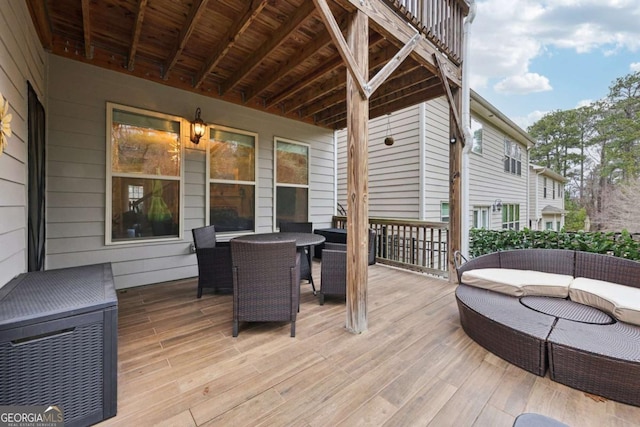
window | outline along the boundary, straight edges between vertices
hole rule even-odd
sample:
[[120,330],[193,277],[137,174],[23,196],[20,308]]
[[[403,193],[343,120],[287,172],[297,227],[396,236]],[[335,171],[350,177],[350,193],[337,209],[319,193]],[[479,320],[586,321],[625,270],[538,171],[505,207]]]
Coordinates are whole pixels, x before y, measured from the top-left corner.
[[504,171],[509,172],[513,174],[521,175],[521,165],[522,151],[519,145],[516,143],[505,138],[504,143]]
[[471,149],[473,153],[482,154],[483,130],[482,123],[472,118],[471,119],[472,144],[472,148]]
[[563,192],[563,188],[562,183],[558,182],[558,196],[559,198],[563,198],[564,196]]
[[557,231],[561,231],[561,221],[557,221],[556,224],[557,228],[556,229]]
[[545,222],[545,229],[548,230],[553,230],[553,221],[549,221]]
[[519,230],[520,221],[519,208],[519,204],[504,204],[502,208],[502,229],[510,229]]
[[555,199],[556,197],[556,186],[555,182],[552,182],[552,199]]
[[257,170],[256,166],[257,134],[249,132],[217,126],[211,126],[209,130],[209,141],[207,151],[207,170],[209,193],[207,210],[208,218],[208,224],[216,226],[216,232],[251,232],[255,230],[256,205],[256,182]]
[[545,176],[543,179],[543,198],[547,198],[547,179]]
[[294,222],[307,222],[309,211],[309,145],[277,137],[274,140],[275,163],[274,167],[275,175],[275,226],[278,227],[281,221]]
[[442,202],[441,205],[441,221],[444,222],[448,222],[449,220],[449,203],[447,202]]
[[106,222],[105,243],[110,244],[164,238],[180,238],[182,228],[182,163],[181,122],[180,118],[115,104],[107,103],[107,149],[108,157],[107,168],[106,217],[111,219]]
[[473,228],[480,228],[489,229],[489,211],[490,211],[489,207],[474,207],[473,212]]

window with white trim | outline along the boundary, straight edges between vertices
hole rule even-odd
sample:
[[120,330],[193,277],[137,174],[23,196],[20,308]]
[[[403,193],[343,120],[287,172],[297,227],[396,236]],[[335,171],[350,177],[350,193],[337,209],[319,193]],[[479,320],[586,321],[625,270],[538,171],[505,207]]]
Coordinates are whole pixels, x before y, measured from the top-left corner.
[[548,230],[553,230],[553,221],[549,221],[545,222],[545,229]]
[[547,198],[547,178],[545,177],[543,177],[543,198]]
[[521,176],[522,152],[520,146],[516,143],[505,138],[504,143],[504,171]]
[[520,204],[504,204],[502,208],[502,229],[510,229],[519,230],[520,220]]
[[489,217],[490,207],[474,207],[473,212],[473,228],[485,229],[489,229]]
[[274,227],[279,227],[280,222],[307,222],[309,214],[309,169],[310,145],[278,137],[274,137],[274,145],[275,203]]
[[449,202],[441,202],[441,222],[448,222],[450,218]]
[[207,223],[215,226],[217,232],[255,232],[257,173],[257,164],[256,159],[258,134],[251,132],[214,125],[209,128],[209,139],[207,147],[207,172],[208,180]]
[[482,154],[483,148],[483,127],[482,123],[478,121],[473,118],[471,118],[472,147],[471,151],[478,154]]
[[107,170],[106,215],[110,220],[105,221],[105,244],[123,243],[172,238],[180,238],[182,231],[182,162],[183,156],[181,118],[107,102]]

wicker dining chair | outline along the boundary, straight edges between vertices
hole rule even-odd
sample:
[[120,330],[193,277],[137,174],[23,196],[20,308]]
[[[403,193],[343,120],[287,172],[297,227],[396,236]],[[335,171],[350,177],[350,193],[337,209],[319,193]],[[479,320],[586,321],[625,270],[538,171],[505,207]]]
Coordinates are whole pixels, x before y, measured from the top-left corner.
[[[301,270],[301,279],[307,280],[311,284],[314,296],[316,294],[316,290],[312,275],[311,252],[311,247],[301,247],[297,249],[301,256],[300,266]],[[283,221],[279,224],[281,232],[313,233],[313,222],[289,222]]]
[[346,297],[346,272],[347,256],[346,252],[347,248],[346,244],[326,242],[322,252],[321,273],[321,279],[319,295],[319,301],[320,305],[324,305],[325,295],[339,296]]
[[202,297],[203,288],[212,288],[215,293],[231,293],[233,290],[233,284],[231,266],[231,256],[230,247],[228,242],[217,242],[215,227],[212,225],[203,227],[192,229],[194,243],[198,264],[198,282],[197,299]]
[[[322,252],[321,273],[321,279],[319,295],[319,301],[320,305],[324,304],[325,295],[340,296],[345,297],[346,293],[347,245],[342,243],[325,242]],[[374,229],[369,229],[369,265],[373,264],[371,260],[375,244],[376,233]]]
[[286,321],[291,322],[291,337],[295,337],[295,326],[296,316],[299,308],[300,256],[296,249],[295,240],[285,240],[277,242],[252,242],[232,240],[231,245],[233,281],[233,337],[237,337],[239,330],[239,322]]

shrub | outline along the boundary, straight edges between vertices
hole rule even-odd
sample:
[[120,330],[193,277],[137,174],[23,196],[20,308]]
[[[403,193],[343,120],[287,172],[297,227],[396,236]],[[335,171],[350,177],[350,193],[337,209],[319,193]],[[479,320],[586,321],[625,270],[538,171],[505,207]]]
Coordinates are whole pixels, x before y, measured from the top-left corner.
[[581,251],[608,254],[633,260],[640,260],[640,242],[634,239],[632,235],[625,229],[621,233],[581,232],[573,232],[545,230],[540,231],[525,229],[520,231],[512,230],[499,230],[471,229],[470,234],[470,256],[475,257],[501,250],[535,248],[580,250]]

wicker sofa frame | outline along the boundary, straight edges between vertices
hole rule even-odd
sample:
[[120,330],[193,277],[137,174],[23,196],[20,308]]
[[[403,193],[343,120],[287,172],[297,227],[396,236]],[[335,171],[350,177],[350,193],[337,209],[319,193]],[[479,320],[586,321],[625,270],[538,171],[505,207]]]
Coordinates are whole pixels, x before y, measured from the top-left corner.
[[[551,379],[571,387],[635,406],[640,406],[640,342],[640,327],[615,320],[608,324],[594,324],[587,321],[574,321],[545,314],[531,309],[522,304],[519,298],[465,285],[461,279],[465,271],[482,268],[504,268],[540,271],[606,281],[633,287],[640,288],[640,263],[605,255],[567,250],[537,249],[524,249],[498,252],[478,257],[463,264],[456,262],[459,285],[455,291],[462,327],[471,338],[491,352],[516,365],[539,376],[544,376],[548,368]],[[546,298],[557,305],[566,304],[568,309],[574,311],[577,318],[584,317],[592,307],[583,306],[567,299]]]

